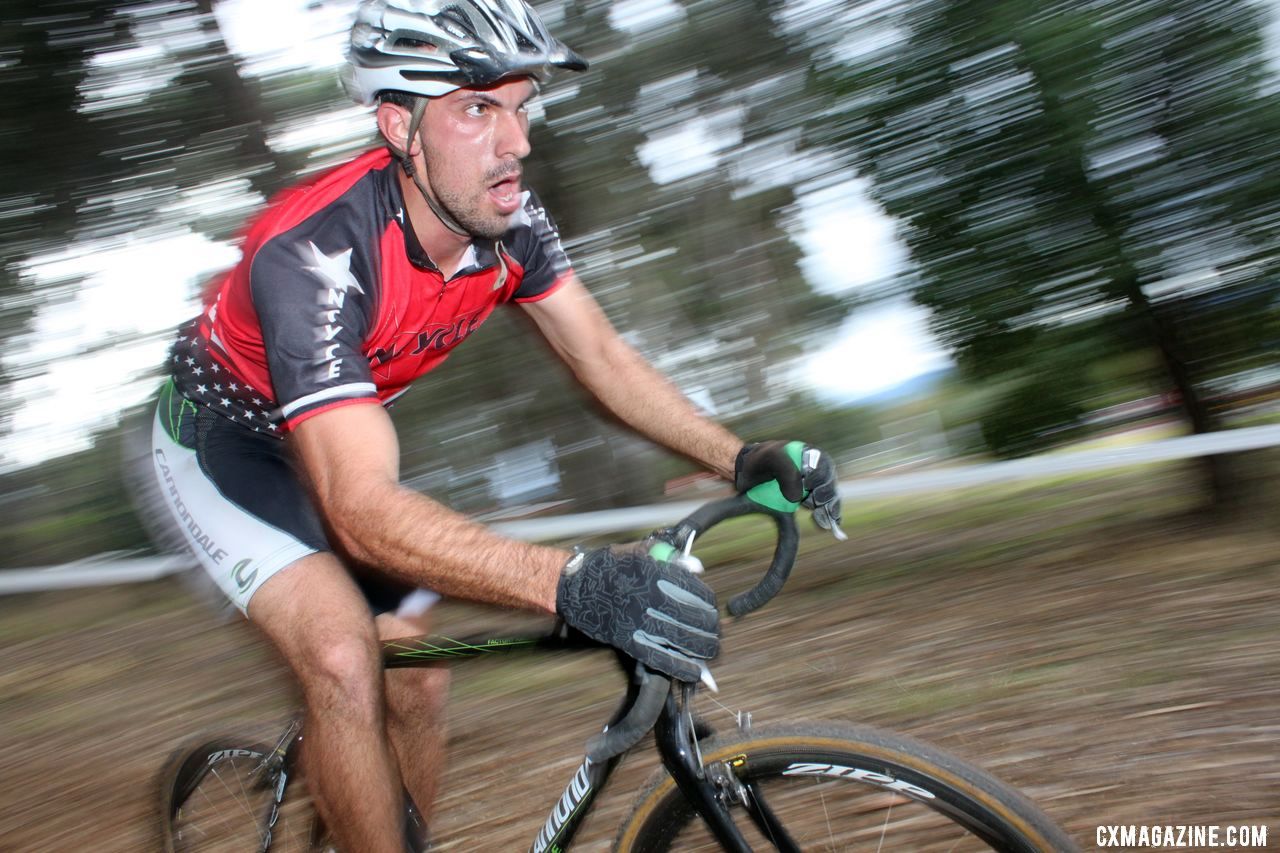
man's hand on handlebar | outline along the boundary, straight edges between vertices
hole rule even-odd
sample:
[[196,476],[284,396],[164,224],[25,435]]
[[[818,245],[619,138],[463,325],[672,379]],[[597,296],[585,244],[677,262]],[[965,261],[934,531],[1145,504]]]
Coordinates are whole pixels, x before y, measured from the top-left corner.
[[841,508],[836,469],[829,454],[800,442],[767,441],[748,444],[741,449],[736,459],[734,482],[738,493],[747,493],[752,489],[771,480],[776,481],[784,499],[813,510],[813,518],[820,528],[838,531],[841,519]]
[[701,671],[700,662],[715,658],[719,651],[719,618],[714,592],[676,562],[681,557],[669,544],[652,538],[636,545],[606,547],[576,554],[565,566],[557,590],[557,613],[568,625],[596,640],[619,649],[654,670],[684,681],[698,681]]

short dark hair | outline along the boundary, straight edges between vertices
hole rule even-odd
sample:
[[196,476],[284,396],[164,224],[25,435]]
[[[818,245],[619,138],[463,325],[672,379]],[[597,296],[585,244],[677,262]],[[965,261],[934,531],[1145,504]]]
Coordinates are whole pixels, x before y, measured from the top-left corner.
[[408,110],[412,110],[419,96],[405,92],[393,90],[384,90],[378,93],[378,97],[379,103],[388,103]]

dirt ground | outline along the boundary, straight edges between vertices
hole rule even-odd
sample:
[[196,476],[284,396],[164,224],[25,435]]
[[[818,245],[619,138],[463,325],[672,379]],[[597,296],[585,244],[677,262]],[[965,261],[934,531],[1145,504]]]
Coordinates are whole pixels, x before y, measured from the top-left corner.
[[[1095,827],[1110,824],[1266,824],[1272,848],[1280,843],[1280,529],[1271,510],[1227,527],[1198,524],[1185,505],[1140,477],[1026,489],[985,503],[944,498],[899,518],[867,517],[848,544],[828,547],[811,535],[790,586],[770,608],[725,628],[725,652],[715,668],[724,707],[751,711],[756,722],[837,718],[899,730],[957,752],[1025,791],[1087,849],[1094,847]],[[174,745],[195,732],[245,729],[267,738],[291,712],[290,681],[246,626],[220,624],[177,581],[0,599],[0,851],[133,851],[153,849],[153,775]],[[455,671],[451,726],[452,756],[434,835],[444,850],[519,850],[527,847],[581,756],[581,746],[612,709],[620,687],[606,655],[478,660]],[[636,753],[603,794],[575,849],[605,851],[636,787],[654,766],[651,755]],[[445,605],[439,615],[444,633],[510,626],[510,616]],[[735,559],[710,575],[714,587],[730,593],[746,586],[760,561]],[[710,720],[729,729],[730,714],[708,703]]]

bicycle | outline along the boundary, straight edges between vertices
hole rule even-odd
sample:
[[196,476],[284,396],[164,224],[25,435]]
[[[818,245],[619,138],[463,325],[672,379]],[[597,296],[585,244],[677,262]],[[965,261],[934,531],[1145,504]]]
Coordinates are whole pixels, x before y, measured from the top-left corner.
[[[868,849],[923,850],[1073,851],[1075,843],[1026,797],[973,765],[922,741],[866,726],[835,723],[784,724],[757,728],[741,714],[734,731],[718,736],[692,708],[699,685],[672,682],[618,655],[628,679],[627,694],[605,729],[588,741],[586,755],[531,843],[531,853],[564,852],[618,763],[651,729],[663,766],[651,778],[617,833],[614,850],[641,853],[675,850],[779,851]],[[280,850],[276,829],[295,769],[302,724],[295,720],[271,747],[233,736],[197,739],[176,752],[161,774],[160,818],[165,851]],[[778,536],[772,563],[756,587],[729,600],[728,613],[739,617],[764,605],[780,591],[794,564],[799,539],[793,512],[780,510],[780,495],[763,507],[754,492],[709,503],[673,527],[654,534],[689,558],[695,538],[724,519],[760,512],[774,519]],[[482,637],[466,641],[428,635],[384,642],[384,666],[404,667],[518,651],[605,648],[562,628],[542,637]],[[405,823],[416,849],[427,849],[410,803]],[[315,819],[302,849],[323,849],[323,828]]]

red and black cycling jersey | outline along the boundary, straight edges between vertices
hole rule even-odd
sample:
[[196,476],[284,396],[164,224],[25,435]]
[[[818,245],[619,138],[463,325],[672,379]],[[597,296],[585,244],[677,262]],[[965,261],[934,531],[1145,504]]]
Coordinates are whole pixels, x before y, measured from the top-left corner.
[[285,192],[248,228],[241,261],[218,283],[202,313],[181,328],[170,359],[173,376],[182,395],[254,430],[280,435],[310,416],[340,405],[389,401],[404,391],[413,380],[436,367],[502,303],[535,301],[551,294],[571,271],[555,226],[534,193],[529,190],[500,241],[474,240],[457,272],[447,280],[426,255],[407,222],[396,162],[381,148]]

